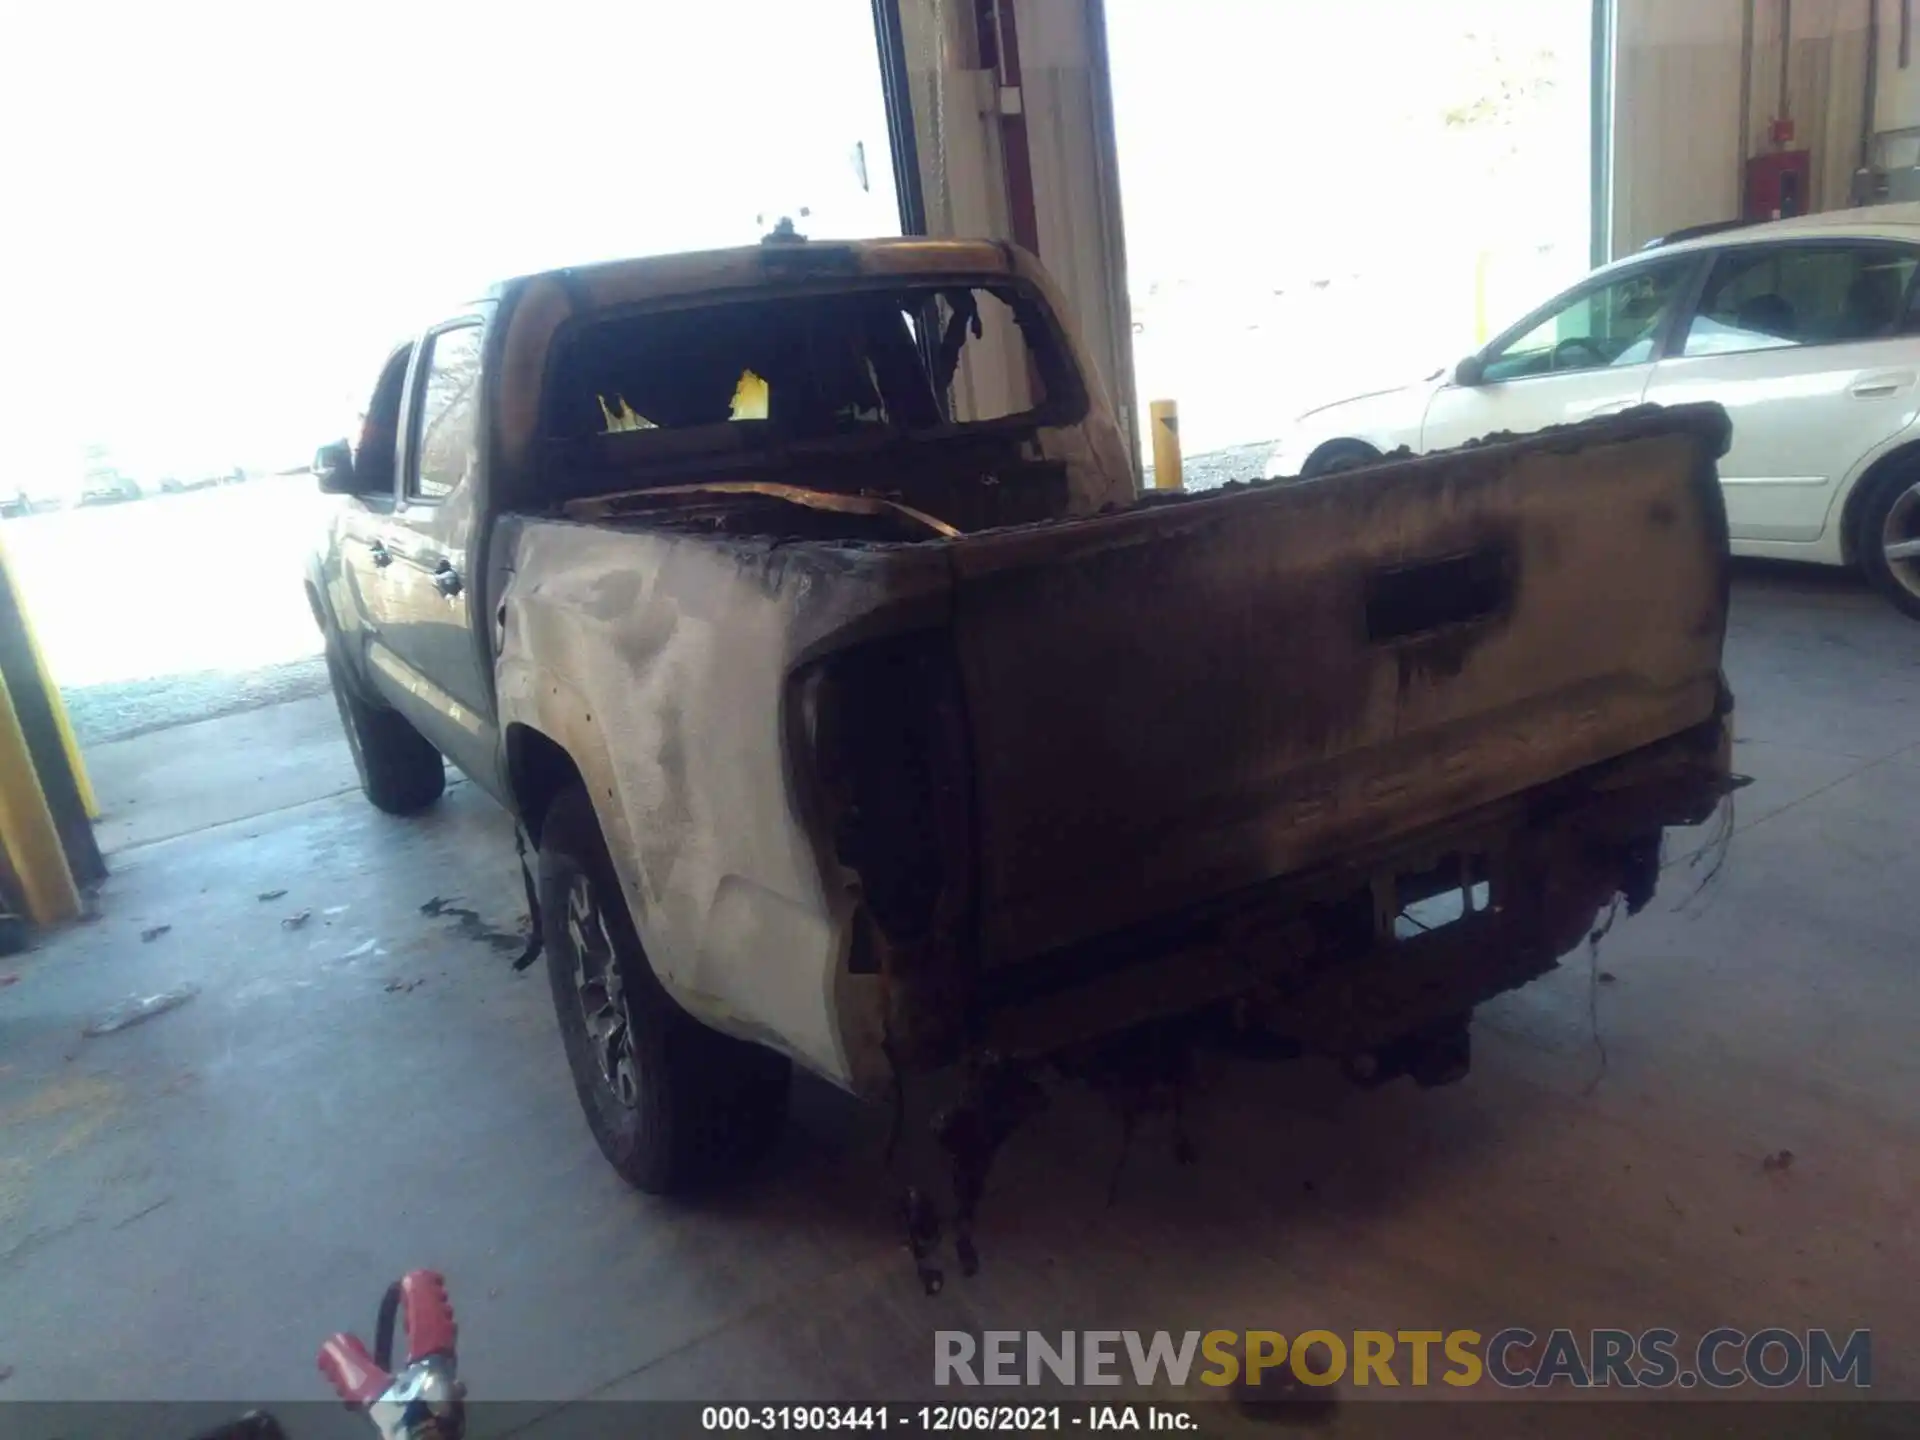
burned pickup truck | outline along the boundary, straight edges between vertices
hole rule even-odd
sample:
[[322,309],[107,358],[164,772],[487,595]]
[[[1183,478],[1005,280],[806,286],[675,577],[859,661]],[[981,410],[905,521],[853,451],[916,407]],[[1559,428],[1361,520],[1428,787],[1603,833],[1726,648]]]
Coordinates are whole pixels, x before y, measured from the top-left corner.
[[307,580],[350,744],[371,802],[394,814],[422,809],[443,791],[443,755],[511,810],[523,832],[566,1056],[593,1135],[623,1177],[649,1191],[675,1190],[766,1143],[783,1117],[792,1062],[862,1095],[885,1097],[928,1076],[1083,1063],[1165,1026],[1338,1056],[1358,1078],[1457,1078],[1475,1005],[1550,969],[1613,904],[1644,905],[1660,877],[1663,830],[1707,819],[1728,787],[1727,540],[1715,465],[1729,434],[1718,407],[1651,411],[1315,480],[1141,497],[1120,436],[1034,259],[1003,244],[796,241],[563,270],[510,282],[392,355],[357,443],[321,451],[320,485],[343,499]]

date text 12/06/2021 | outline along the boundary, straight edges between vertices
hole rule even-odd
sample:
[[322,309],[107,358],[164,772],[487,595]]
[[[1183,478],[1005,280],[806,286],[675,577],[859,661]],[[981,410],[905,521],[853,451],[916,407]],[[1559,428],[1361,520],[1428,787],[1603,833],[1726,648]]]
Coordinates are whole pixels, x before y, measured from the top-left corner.
[[798,1432],[836,1431],[920,1433],[1045,1433],[1120,1430],[1188,1432],[1200,1429],[1200,1419],[1190,1408],[1157,1404],[1078,1404],[1067,1405],[911,1404],[834,1405],[708,1406],[701,1408],[701,1429],[713,1432],[789,1431]]

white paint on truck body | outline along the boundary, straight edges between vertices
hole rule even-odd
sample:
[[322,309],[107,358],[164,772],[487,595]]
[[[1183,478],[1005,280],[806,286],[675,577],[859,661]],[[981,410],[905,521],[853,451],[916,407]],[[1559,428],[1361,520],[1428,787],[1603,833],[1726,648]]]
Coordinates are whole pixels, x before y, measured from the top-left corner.
[[[825,887],[817,842],[803,819],[788,751],[787,682],[798,666],[856,632],[863,639],[944,623],[950,582],[943,545],[891,546],[865,555],[750,539],[717,542],[706,536],[520,518],[511,522],[512,577],[504,593],[506,622],[497,674],[502,726],[529,725],[565,748],[585,780],[648,958],[669,993],[699,1019],[728,1033],[766,1043],[841,1086],[867,1091],[884,1080],[878,1023],[849,1026],[872,1039],[850,1046],[834,998],[844,978],[877,990],[877,978],[843,977],[854,901]],[[854,983],[847,1002],[856,1013],[879,999]]]

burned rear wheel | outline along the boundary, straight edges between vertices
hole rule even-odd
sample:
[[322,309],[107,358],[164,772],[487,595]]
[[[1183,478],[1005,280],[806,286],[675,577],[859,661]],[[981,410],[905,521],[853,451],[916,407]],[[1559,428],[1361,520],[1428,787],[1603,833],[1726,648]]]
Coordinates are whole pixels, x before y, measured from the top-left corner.
[[615,963],[612,942],[598,898],[584,874],[572,876],[564,918],[570,954],[574,998],[600,1080],[624,1109],[636,1109],[641,1098],[630,1011],[619,965]]
[[687,1016],[662,988],[638,940],[587,794],[576,786],[555,799],[541,824],[538,886],[550,985],[575,1090],[595,1141],[610,1164],[630,1184],[652,1195],[684,1192],[735,1173],[770,1147],[784,1124],[791,1070],[788,1060],[763,1048],[721,1035]]

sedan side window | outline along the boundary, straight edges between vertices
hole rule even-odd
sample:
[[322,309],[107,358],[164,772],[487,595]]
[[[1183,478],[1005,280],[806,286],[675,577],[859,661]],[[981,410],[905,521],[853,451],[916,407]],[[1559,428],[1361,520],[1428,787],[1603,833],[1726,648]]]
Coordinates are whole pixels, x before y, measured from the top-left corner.
[[1688,356],[1715,355],[1808,345],[1862,341],[1894,335],[1906,328],[1905,301],[1920,255],[1901,246],[1828,244],[1758,246],[1728,252],[1717,261],[1681,352]]
[[422,390],[412,471],[408,478],[407,493],[410,499],[441,501],[468,478],[477,450],[477,398],[482,330],[477,325],[440,332],[430,338],[426,379]]
[[1672,306],[1688,268],[1686,259],[1676,258],[1665,263],[1649,265],[1578,293],[1521,335],[1489,354],[1483,371],[1485,382],[1501,382],[1533,376],[1650,363],[1662,322]]

